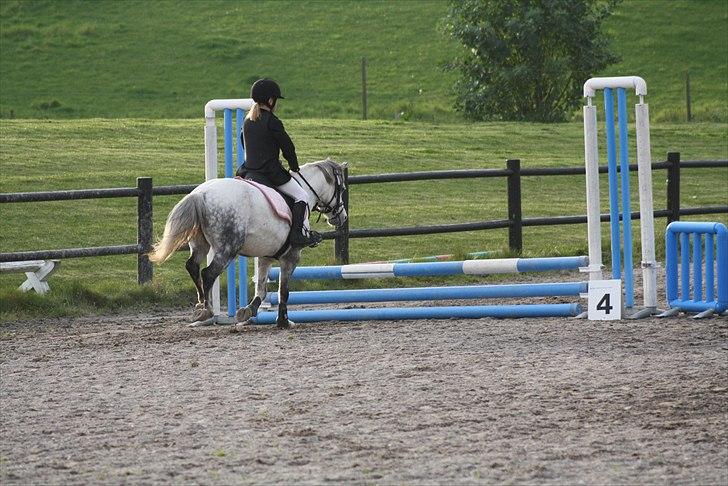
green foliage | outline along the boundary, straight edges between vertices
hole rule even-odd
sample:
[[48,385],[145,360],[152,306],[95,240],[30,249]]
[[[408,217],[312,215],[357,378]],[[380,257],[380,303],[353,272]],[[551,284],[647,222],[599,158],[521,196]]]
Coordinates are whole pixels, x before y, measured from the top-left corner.
[[[281,81],[288,98],[280,107],[283,118],[359,118],[361,114],[360,61],[368,57],[369,119],[451,122],[462,121],[463,115],[453,109],[450,91],[458,73],[441,69],[442,64],[458,55],[458,43],[441,32],[448,9],[447,0],[388,1],[318,0],[256,1],[245,0],[149,1],[0,0],[0,118],[200,118],[204,103],[211,98],[242,97],[254,80],[265,74]],[[723,0],[681,0],[659,1],[625,0],[604,23],[621,61],[596,75],[641,75],[648,83],[652,121],[685,121],[684,72],[690,70],[695,120],[700,121],[728,121],[728,60],[724,54],[728,40],[728,11]],[[41,108],[55,99],[61,106],[49,109]]]
[[616,61],[617,57],[609,50],[607,38],[601,31],[601,25],[617,1],[581,0],[458,0],[452,2],[447,25],[448,32],[466,48],[450,67],[460,72],[460,76],[455,84],[456,108],[472,120],[506,120],[551,122],[564,120],[569,113],[580,104],[583,82]]

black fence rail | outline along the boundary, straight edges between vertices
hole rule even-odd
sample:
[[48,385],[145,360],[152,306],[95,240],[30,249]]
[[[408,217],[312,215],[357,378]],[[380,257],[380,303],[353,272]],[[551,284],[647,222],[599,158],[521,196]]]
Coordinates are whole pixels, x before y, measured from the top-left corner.
[[[337,231],[327,232],[323,237],[335,240],[335,252],[337,260],[342,263],[349,263],[349,239],[354,238],[418,235],[509,228],[509,248],[516,253],[522,252],[523,227],[535,226],[580,224],[587,223],[586,215],[523,218],[521,204],[522,199],[521,178],[531,176],[584,175],[586,170],[582,167],[556,168],[521,168],[519,159],[507,160],[506,169],[478,169],[401,173],[355,176],[346,175],[348,185],[428,180],[507,177],[507,214],[505,219],[427,226],[359,229],[350,229],[348,223]],[[97,189],[15,193],[0,194],[0,203],[25,203],[29,202],[131,197],[137,198],[137,243],[133,244],[94,247],[0,253],[0,262],[136,254],[139,284],[152,281],[153,271],[146,254],[152,249],[153,237],[153,196],[189,194],[197,184],[153,187],[152,178],[139,176],[136,188]],[[728,205],[680,208],[680,180],[681,168],[728,168],[728,160],[702,161],[680,161],[680,153],[668,153],[666,162],[652,163],[652,170],[667,170],[667,209],[654,211],[655,217],[667,217],[669,222],[678,220],[682,215],[698,215],[728,213]],[[348,212],[348,190],[344,195],[344,201]],[[630,219],[639,219],[639,212],[633,212]],[[602,214],[601,221],[609,221],[609,214]],[[637,165],[630,165],[630,171],[637,171]],[[600,172],[605,173],[607,167],[600,167]]]
[[[335,239],[335,251],[337,262],[349,263],[349,238],[385,237],[460,232],[479,230],[508,228],[509,250],[520,254],[523,249],[523,228],[533,226],[580,224],[587,223],[586,215],[524,218],[522,212],[521,178],[531,176],[550,176],[585,175],[585,167],[541,168],[521,168],[519,159],[507,160],[506,169],[475,169],[402,173],[356,176],[347,176],[348,185],[413,181],[470,178],[507,178],[507,214],[505,219],[443,225],[366,229],[350,229],[348,223],[338,231],[325,233],[324,237]],[[728,168],[728,160],[681,161],[679,152],[669,152],[666,161],[652,164],[652,170],[667,170],[667,209],[654,211],[655,217],[667,217],[669,222],[679,220],[680,216],[728,213],[728,206],[707,206],[696,208],[680,208],[680,169],[695,168]],[[601,221],[609,221],[609,214],[601,214]],[[630,172],[637,171],[637,164],[630,164]],[[630,219],[639,219],[639,212],[633,212]],[[599,168],[599,173],[607,173],[607,167],[603,166]],[[345,204],[348,213],[348,194],[345,193]]]

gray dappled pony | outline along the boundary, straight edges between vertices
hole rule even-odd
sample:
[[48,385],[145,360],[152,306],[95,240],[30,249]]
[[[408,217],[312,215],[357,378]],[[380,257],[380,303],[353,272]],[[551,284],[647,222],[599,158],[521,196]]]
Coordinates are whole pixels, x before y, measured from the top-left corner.
[[[222,271],[238,255],[259,257],[255,296],[247,306],[237,311],[237,322],[246,322],[256,315],[261,302],[265,298],[267,275],[275,259],[271,257],[279,250],[287,239],[290,229],[290,224],[276,216],[265,198],[258,189],[245,182],[230,178],[207,180],[176,204],[168,216],[163,236],[148,256],[153,263],[165,262],[178,249],[188,242],[191,252],[186,267],[197,289],[198,302],[193,317],[194,321],[203,322],[213,318],[210,297],[211,288]],[[347,166],[328,159],[306,164],[300,167],[300,175],[291,174],[307,192],[309,207],[322,213],[330,225],[341,227],[347,219],[342,196],[345,189],[343,169]],[[290,248],[278,258],[280,263],[278,327],[288,327],[287,307],[289,279],[300,258],[301,248]],[[210,264],[200,272],[200,266],[211,248],[215,255]]]

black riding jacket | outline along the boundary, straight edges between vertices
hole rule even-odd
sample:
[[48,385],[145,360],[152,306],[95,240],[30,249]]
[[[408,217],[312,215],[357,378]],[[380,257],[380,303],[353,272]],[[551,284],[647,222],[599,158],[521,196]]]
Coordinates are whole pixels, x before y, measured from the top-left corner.
[[286,183],[291,179],[290,174],[284,168],[278,156],[281,151],[291,170],[298,171],[299,167],[294,144],[286,132],[282,122],[272,113],[266,110],[261,110],[258,120],[245,119],[241,135],[245,149],[246,161],[243,167],[248,178],[256,179],[265,178],[273,185],[278,186]]

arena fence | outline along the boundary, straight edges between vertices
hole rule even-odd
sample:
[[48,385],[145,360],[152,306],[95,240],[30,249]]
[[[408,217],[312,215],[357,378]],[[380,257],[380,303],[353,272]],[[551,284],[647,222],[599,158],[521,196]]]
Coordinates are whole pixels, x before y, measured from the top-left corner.
[[[348,223],[338,231],[326,232],[323,237],[335,240],[335,252],[337,261],[343,264],[349,263],[349,239],[354,238],[381,237],[444,233],[507,228],[509,233],[509,247],[515,254],[522,251],[523,227],[580,224],[587,223],[587,215],[577,215],[546,217],[523,217],[521,207],[521,177],[534,176],[585,175],[585,167],[539,168],[521,168],[520,160],[514,159],[507,161],[505,169],[476,169],[347,176],[348,185],[380,183],[394,183],[406,181],[506,177],[507,183],[508,213],[504,219],[430,226],[354,229],[349,228]],[[136,197],[138,211],[136,244],[29,251],[6,252],[0,253],[0,262],[71,258],[116,255],[136,254],[138,262],[138,281],[143,284],[152,280],[152,267],[145,255],[151,248],[153,241],[153,196],[180,195],[187,194],[195,188],[196,184],[153,187],[152,178],[139,176],[136,187],[125,188],[49,191],[43,192],[0,193],[0,203],[18,203],[88,199]],[[728,160],[692,161],[681,161],[679,152],[667,153],[667,161],[652,163],[652,170],[667,170],[667,208],[654,211],[654,217],[666,217],[668,222],[677,221],[682,216],[728,213],[728,205],[683,208],[680,204],[680,182],[682,169],[706,168],[728,168]],[[602,214],[599,218],[604,222],[611,220],[609,214]],[[639,212],[631,212],[631,220],[639,219]],[[607,173],[607,166],[599,167],[599,173]],[[348,190],[344,197],[348,212]],[[638,170],[635,164],[630,166],[630,171]]]

